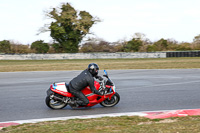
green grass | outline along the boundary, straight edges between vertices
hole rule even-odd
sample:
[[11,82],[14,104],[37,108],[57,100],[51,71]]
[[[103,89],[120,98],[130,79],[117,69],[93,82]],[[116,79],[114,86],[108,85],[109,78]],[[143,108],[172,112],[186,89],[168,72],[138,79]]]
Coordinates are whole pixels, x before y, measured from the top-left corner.
[[66,60],[22,60],[24,61],[18,60],[0,60],[0,72],[6,72],[27,71],[56,71],[75,70],[82,70],[86,68],[88,64],[93,62],[98,64],[101,70],[102,69],[183,69],[196,68],[200,68],[200,57],[192,57],[190,58],[167,58],[147,59],[86,59]]
[[14,126],[2,129],[0,132],[5,133],[3,132],[14,133],[47,133],[45,132],[52,133],[103,133],[101,132],[110,133],[163,133],[196,133],[200,132],[200,116],[195,116],[163,119],[157,119],[153,120],[142,117],[132,116],[124,116],[120,117],[108,117],[92,119],[78,119],[63,121],[58,121],[44,122],[33,124],[24,124],[16,126]]

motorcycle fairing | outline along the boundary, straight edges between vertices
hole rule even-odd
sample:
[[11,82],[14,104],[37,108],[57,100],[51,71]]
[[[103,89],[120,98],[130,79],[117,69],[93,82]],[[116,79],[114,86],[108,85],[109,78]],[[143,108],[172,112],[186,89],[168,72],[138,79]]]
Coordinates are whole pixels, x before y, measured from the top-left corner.
[[[52,87],[50,87],[53,92],[54,90],[54,92],[64,96],[71,97],[75,97],[70,93],[68,92],[66,87],[65,82],[57,82],[59,83],[55,83],[50,86]],[[92,91],[91,91],[89,86],[86,87],[86,88],[82,90],[83,94],[86,95],[91,94],[88,96],[93,96],[92,93],[93,95]],[[96,81],[94,81],[94,85],[97,90],[100,88],[100,84]],[[88,99],[90,100],[89,97]]]
[[116,93],[114,92],[112,93],[110,93],[102,96],[95,94],[87,97],[89,100],[89,104],[83,107],[91,107],[97,104],[102,102],[106,99],[109,98],[107,99],[111,99],[111,97]]
[[87,107],[93,106],[104,101],[104,100],[108,98],[108,99],[112,99],[111,98],[115,93],[115,86],[109,86],[110,90],[110,93],[108,93],[102,96],[92,93],[94,95],[91,95],[87,96],[87,97],[89,101],[89,105],[88,103]]

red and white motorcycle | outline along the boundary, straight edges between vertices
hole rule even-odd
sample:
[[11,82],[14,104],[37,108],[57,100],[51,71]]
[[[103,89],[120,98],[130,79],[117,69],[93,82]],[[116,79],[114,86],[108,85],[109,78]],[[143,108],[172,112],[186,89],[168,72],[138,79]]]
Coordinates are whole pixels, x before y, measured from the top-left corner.
[[[108,71],[104,70],[104,77],[102,81],[96,81],[95,79],[94,84],[95,88],[103,94],[102,96],[92,93],[92,92],[89,87],[89,86],[83,89],[82,91],[84,95],[88,98],[89,102],[89,104],[85,106],[79,106],[82,107],[91,107],[97,104],[99,104],[105,107],[111,107],[117,105],[120,100],[120,96],[116,91],[115,85],[114,84],[108,76],[107,72]],[[49,89],[47,91],[46,104],[49,108],[54,109],[61,109],[67,106],[70,100],[75,100],[79,99],[75,97],[75,96],[68,92],[68,84],[67,84],[64,82],[58,82],[60,83],[55,83],[51,84]]]

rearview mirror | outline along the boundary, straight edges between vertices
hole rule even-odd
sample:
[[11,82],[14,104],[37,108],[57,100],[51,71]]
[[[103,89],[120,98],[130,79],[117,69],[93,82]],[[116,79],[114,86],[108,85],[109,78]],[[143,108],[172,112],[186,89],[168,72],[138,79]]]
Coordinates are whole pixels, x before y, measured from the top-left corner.
[[108,75],[106,70],[104,70],[105,75]]

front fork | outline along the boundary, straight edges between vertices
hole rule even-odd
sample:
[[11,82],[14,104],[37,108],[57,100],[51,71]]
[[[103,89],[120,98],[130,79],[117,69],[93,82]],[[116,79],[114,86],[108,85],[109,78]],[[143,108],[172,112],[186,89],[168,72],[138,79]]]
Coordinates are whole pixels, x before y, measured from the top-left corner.
[[[105,93],[106,92],[104,96],[107,95],[109,95],[108,98],[110,101],[111,99],[111,97],[116,93],[113,85],[112,87],[108,88],[105,89]],[[104,97],[104,98],[105,98],[106,97]]]

